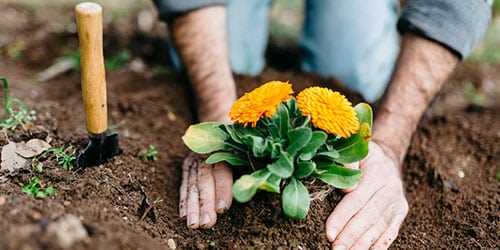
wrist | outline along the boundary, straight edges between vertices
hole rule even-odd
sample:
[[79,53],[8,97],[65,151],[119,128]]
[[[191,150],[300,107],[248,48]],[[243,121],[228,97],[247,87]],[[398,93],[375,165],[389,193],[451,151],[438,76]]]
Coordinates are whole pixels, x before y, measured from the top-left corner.
[[416,125],[416,121],[413,121],[410,117],[406,117],[402,114],[388,110],[382,108],[377,115],[374,125],[372,140],[382,147],[387,154],[399,164],[403,161],[410,143],[413,131],[415,130]]

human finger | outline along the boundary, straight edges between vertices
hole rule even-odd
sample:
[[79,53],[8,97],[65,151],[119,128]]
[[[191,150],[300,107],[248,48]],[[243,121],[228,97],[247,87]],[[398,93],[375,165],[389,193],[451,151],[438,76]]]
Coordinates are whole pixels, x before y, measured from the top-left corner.
[[189,176],[188,190],[187,197],[187,224],[189,228],[195,229],[199,227],[199,192],[197,182],[197,165],[196,163],[191,166]]
[[213,226],[216,222],[217,216],[215,210],[215,183],[214,178],[212,172],[212,166],[204,163],[199,163],[198,168],[198,186],[199,194],[200,212],[199,216],[200,220],[200,228],[208,228]]
[[193,163],[193,158],[189,156],[184,160],[182,167],[182,177],[180,189],[179,210],[179,215],[181,218],[185,217],[187,213],[187,209],[186,206],[188,189],[189,175],[190,168]]
[[374,195],[370,199],[363,208],[360,209],[358,213],[353,216],[338,235],[334,242],[334,246],[342,246],[348,249],[367,231],[374,225],[378,222],[378,220],[384,216],[384,213],[390,204],[391,196],[379,191]]
[[233,178],[232,169],[227,166],[228,165],[222,164],[215,164],[213,170],[213,174],[215,182],[215,190],[216,202],[215,207],[217,213],[222,213],[226,211],[231,206],[232,202],[232,190]]

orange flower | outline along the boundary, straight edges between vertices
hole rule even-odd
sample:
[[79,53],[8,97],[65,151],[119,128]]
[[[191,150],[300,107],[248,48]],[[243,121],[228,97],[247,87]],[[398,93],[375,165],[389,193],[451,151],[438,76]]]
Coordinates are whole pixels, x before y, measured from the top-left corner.
[[311,119],[314,126],[327,132],[345,138],[349,137],[358,131],[360,126],[356,113],[356,112],[347,98],[338,92],[335,92],[329,89],[320,87],[311,87],[301,91],[297,97],[297,103],[300,111],[305,115],[311,116]]
[[232,121],[246,126],[250,123],[254,128],[262,116],[271,118],[281,103],[291,98],[291,94],[293,94],[292,85],[286,82],[276,81],[270,81],[248,93],[246,93],[234,103],[229,114]]

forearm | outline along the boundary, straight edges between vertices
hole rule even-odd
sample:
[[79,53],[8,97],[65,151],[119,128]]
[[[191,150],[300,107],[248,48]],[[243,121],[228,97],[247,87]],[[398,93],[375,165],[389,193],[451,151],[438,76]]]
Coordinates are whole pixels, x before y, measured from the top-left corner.
[[454,69],[458,62],[458,58],[445,47],[433,41],[411,34],[407,34],[403,36],[402,48],[391,83],[381,104],[378,111],[374,126],[373,139],[389,149],[394,153],[394,157],[400,162],[403,160],[410,142],[413,133],[422,115],[432,100]]
[[171,33],[177,50],[184,64],[194,91],[198,99],[198,103],[203,105],[198,105],[198,118],[202,121],[226,120],[230,108],[230,104],[236,97],[236,93],[235,86],[230,67],[227,48],[226,27],[226,14],[224,6],[213,6],[199,9],[175,18],[171,26]]

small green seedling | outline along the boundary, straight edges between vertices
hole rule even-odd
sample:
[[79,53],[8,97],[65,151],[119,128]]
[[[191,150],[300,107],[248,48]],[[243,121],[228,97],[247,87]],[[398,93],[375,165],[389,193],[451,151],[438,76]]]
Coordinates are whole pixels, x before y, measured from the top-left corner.
[[43,188],[42,187],[40,180],[38,177],[32,177],[29,181],[28,183],[24,184],[22,188],[22,192],[34,198],[46,198],[55,195],[56,191],[54,187],[50,186]]
[[75,152],[75,151],[72,146],[64,147],[66,146],[62,146],[60,147],[54,147],[47,150],[44,154],[53,154],[56,159],[57,164],[63,168],[65,170],[71,170],[73,167],[76,159]]
[[20,101],[11,97],[9,92],[9,84],[6,78],[0,77],[0,80],[2,83],[4,112],[5,118],[0,121],[0,128],[10,130],[14,130],[20,126],[25,128],[25,125],[35,120],[36,118],[36,111],[30,110]]
[[110,71],[116,70],[121,68],[130,60],[130,56],[129,52],[125,50],[113,55],[107,59],[105,61],[105,66],[107,70],[112,70]]
[[149,161],[155,161],[157,160],[158,152],[155,146],[153,145],[149,145],[147,149],[142,150],[139,154],[139,158],[144,161],[148,160]]
[[472,82],[469,81],[465,82],[465,83],[463,91],[464,91],[464,96],[467,101],[471,104],[479,107],[483,107],[485,104],[486,100],[485,96],[480,93],[477,89]]

